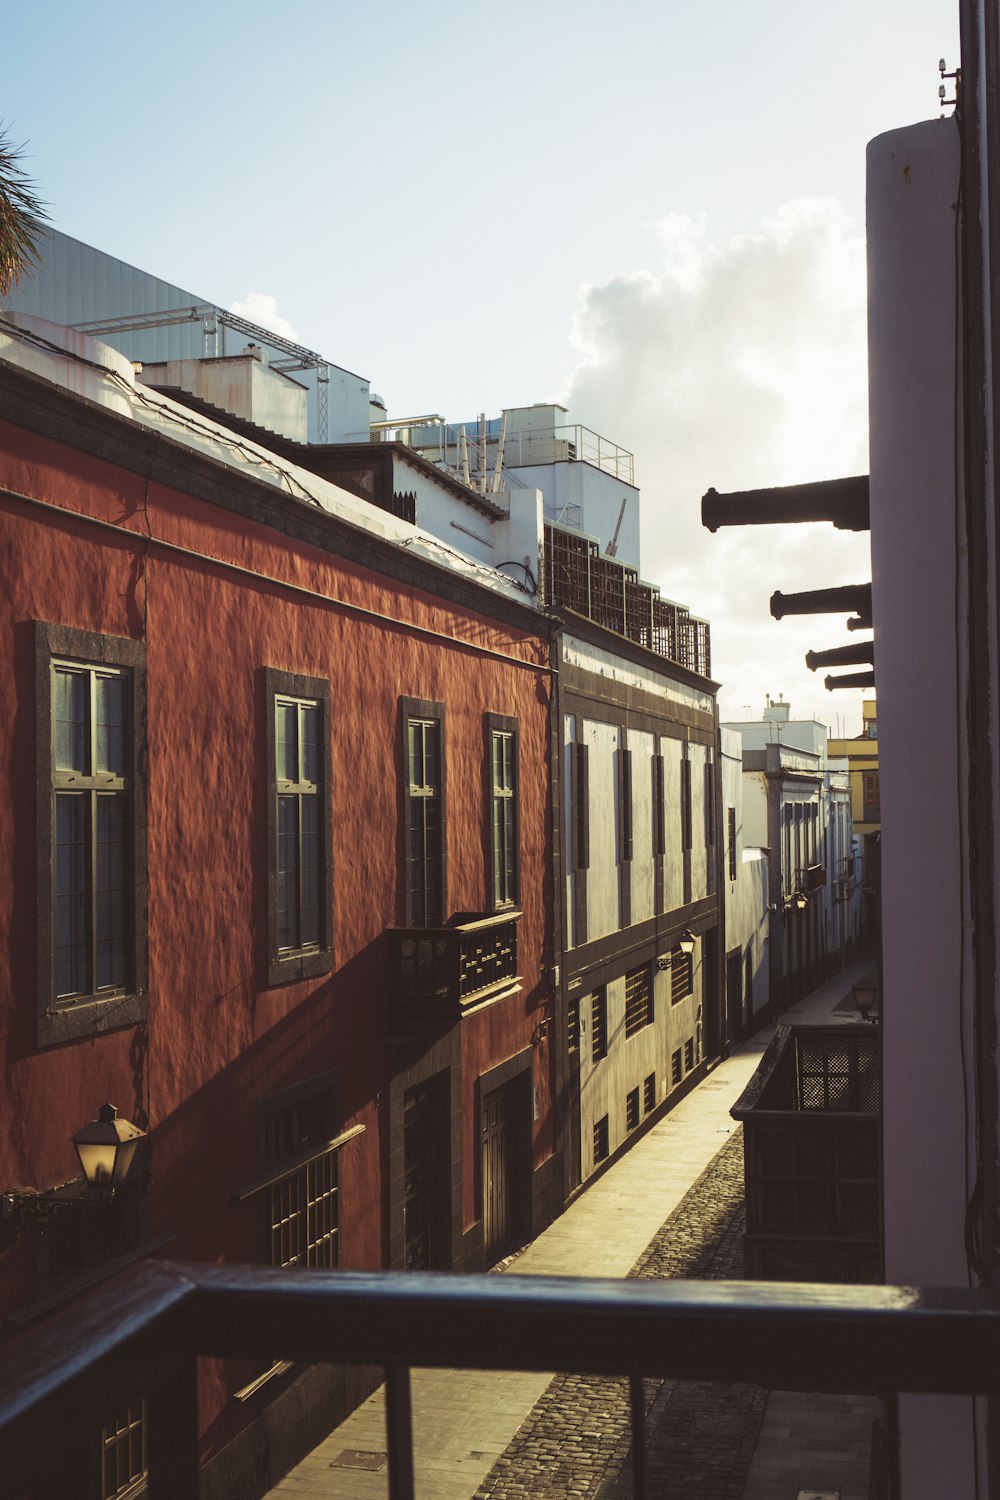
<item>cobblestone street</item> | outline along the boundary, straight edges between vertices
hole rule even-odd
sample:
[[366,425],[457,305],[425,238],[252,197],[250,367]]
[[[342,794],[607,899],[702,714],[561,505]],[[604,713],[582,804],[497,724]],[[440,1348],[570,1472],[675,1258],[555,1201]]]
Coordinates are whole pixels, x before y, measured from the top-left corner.
[[[476,1492],[475,1500],[554,1500],[569,1495],[602,1500],[627,1500],[631,1487],[628,1382],[581,1376],[556,1376]],[[753,1386],[652,1380],[647,1383],[647,1457],[652,1493],[666,1497],[698,1495],[703,1500],[740,1500],[766,1403],[767,1393]],[[672,1213],[629,1273],[632,1277],[717,1279],[741,1276],[744,1209],[742,1129],[738,1128]]]
[[[509,1264],[518,1276],[740,1278],[744,1216],[743,1135],[729,1113],[752,1077],[771,1033],[763,1029],[716,1066],[701,1083],[660,1119]],[[416,1492],[420,1500],[578,1500],[630,1500],[632,1485],[628,1386],[624,1380],[512,1370],[419,1368],[413,1370],[413,1439]],[[690,1500],[795,1500],[801,1489],[840,1493],[840,1500],[867,1500],[871,1424],[878,1407],[872,1399],[765,1392],[749,1386],[653,1380],[647,1383],[647,1456],[652,1496]],[[388,1463],[383,1389],[378,1390],[268,1492],[271,1500],[386,1500]],[[842,1001],[855,971],[849,968],[799,1002],[789,1019],[824,1021]]]

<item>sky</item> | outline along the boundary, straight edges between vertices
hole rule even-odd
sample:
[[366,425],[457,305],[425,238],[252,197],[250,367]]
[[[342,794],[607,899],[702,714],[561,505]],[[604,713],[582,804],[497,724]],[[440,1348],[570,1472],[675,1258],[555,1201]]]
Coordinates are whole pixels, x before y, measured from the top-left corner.
[[538,401],[561,400],[576,420],[633,452],[642,496],[644,577],[712,623],[713,664],[724,718],[760,718],[766,693],[791,700],[793,713],[858,733],[860,694],[828,693],[803,664],[804,652],[850,641],[840,617],[771,620],[769,594],[869,579],[867,540],[825,526],[730,529],[711,536],[700,525],[701,494],[867,473],[864,211],[866,142],[883,131],[939,115],[937,59],[957,60],[958,0],[615,0],[424,1],[292,0],[288,3],[36,0],[3,10],[0,113],[13,140],[28,142],[29,166],[58,229],[204,297],[276,327],[372,382],[393,417],[435,411],[456,422]]

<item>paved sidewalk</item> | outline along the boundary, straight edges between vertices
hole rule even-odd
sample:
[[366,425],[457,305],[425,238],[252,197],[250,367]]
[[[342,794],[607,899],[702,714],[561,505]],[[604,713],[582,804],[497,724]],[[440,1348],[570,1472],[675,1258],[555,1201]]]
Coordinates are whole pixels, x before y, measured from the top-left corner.
[[[767,1027],[720,1064],[515,1259],[516,1274],[623,1277],[629,1274],[678,1205],[737,1129],[728,1112],[752,1076],[772,1033]],[[476,1492],[554,1377],[548,1374],[417,1370],[412,1375],[414,1459],[418,1500],[467,1500]],[[307,1494],[310,1500],[384,1500],[388,1490],[383,1396],[380,1389],[338,1427],[269,1493],[269,1500]],[[786,1019],[826,1020],[850,988],[851,981],[871,966],[864,960],[844,970],[795,1006]]]

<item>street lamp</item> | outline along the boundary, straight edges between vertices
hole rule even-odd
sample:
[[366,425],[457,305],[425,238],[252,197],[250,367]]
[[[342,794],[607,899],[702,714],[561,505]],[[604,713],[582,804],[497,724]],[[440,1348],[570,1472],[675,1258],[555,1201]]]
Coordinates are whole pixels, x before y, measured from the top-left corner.
[[128,1173],[139,1141],[146,1134],[129,1121],[118,1118],[117,1107],[107,1102],[99,1109],[97,1118],[79,1129],[72,1138],[87,1183],[102,1190],[112,1192],[122,1185]]
[[688,927],[682,933],[678,941],[678,945],[683,953],[689,956],[693,955],[696,947],[696,937]]
[[809,902],[809,898],[807,894],[800,890],[795,895],[793,899],[794,904],[797,910],[801,912],[807,909]]
[[8,1235],[26,1231],[43,1231],[56,1219],[72,1213],[91,1211],[110,1201],[115,1191],[125,1182],[139,1142],[146,1134],[128,1120],[119,1119],[116,1106],[105,1104],[99,1109],[97,1118],[77,1130],[72,1138],[85,1179],[85,1185],[71,1184],[64,1190],[17,1189],[0,1194],[0,1219],[8,1228]]
[[877,1024],[877,1017],[872,1014],[878,995],[878,984],[876,978],[871,974],[854,982],[851,987],[855,1005],[862,1019]]

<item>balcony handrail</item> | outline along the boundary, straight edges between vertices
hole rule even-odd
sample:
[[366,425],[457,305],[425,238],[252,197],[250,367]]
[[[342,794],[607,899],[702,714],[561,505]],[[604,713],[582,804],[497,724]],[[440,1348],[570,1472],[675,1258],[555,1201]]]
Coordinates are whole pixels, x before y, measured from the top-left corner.
[[522,915],[521,909],[516,907],[505,907],[495,912],[479,914],[458,913],[447,922],[436,926],[407,927],[391,926],[385,930],[390,933],[411,936],[415,934],[429,934],[452,935],[480,930],[502,925],[507,922],[519,920]]
[[1000,1394],[1000,1293],[981,1290],[777,1283],[673,1281],[301,1270],[147,1262],[84,1296],[7,1345],[0,1373],[0,1470],[12,1495],[37,1482],[47,1460],[99,1425],[109,1411],[142,1389],[148,1396],[150,1500],[195,1500],[198,1495],[196,1357],[266,1358],[386,1365],[390,1496],[412,1496],[412,1455],[400,1450],[400,1435],[410,1430],[408,1370],[417,1367],[568,1372],[723,1381],[747,1381],[776,1389],[852,1393]]

